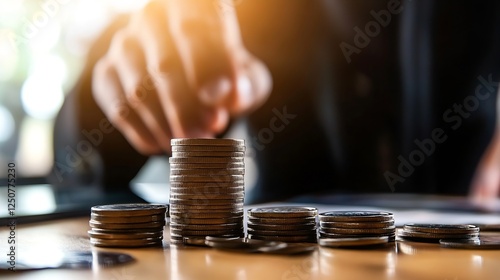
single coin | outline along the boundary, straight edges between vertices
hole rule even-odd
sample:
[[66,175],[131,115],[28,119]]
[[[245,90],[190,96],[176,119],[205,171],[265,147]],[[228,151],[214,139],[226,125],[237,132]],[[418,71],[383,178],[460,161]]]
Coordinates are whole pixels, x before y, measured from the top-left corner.
[[420,241],[425,242],[429,241],[433,242],[437,242],[441,239],[471,239],[476,238],[480,235],[478,233],[466,234],[441,234],[429,233],[415,232],[403,230],[403,231],[398,232],[398,236],[402,238],[414,241]]
[[175,152],[200,152],[198,151],[205,152],[215,151],[226,152],[245,152],[245,146],[224,146],[196,145],[184,145],[182,146],[172,146],[172,151]]
[[172,152],[172,157],[224,157],[245,157],[245,152],[233,152],[213,151],[205,151],[207,152],[201,151],[195,151],[193,152]]
[[250,239],[265,240],[275,241],[288,242],[316,242],[317,238],[316,235],[304,236],[264,236],[248,234],[248,238]]
[[177,217],[175,216],[170,219],[172,224],[173,223],[185,224],[196,225],[205,225],[218,224],[237,223],[241,223],[243,226],[243,216],[239,217],[221,218],[191,218]]
[[318,243],[320,246],[336,248],[343,247],[350,247],[369,246],[385,244],[389,242],[389,239],[386,235],[381,237],[372,237],[350,238],[319,238]]
[[319,231],[318,229],[319,236],[323,238],[351,238],[370,237],[385,237],[383,236],[391,237],[395,237],[396,233],[395,232],[380,234],[341,234],[329,233],[322,231],[322,229],[320,229]]
[[158,204],[135,203],[133,204],[122,204],[102,205],[94,206],[90,209],[92,213],[101,215],[106,216],[135,216],[156,215],[160,215],[164,214],[168,209],[168,205]]
[[325,222],[369,222],[386,221],[393,220],[393,214],[388,212],[376,211],[328,211],[330,212],[319,213],[319,220]]
[[196,219],[211,218],[243,218],[243,211],[231,212],[233,211],[223,212],[210,212],[208,211],[204,213],[198,213],[186,212],[182,213],[176,212],[171,212],[171,219],[174,218],[185,218],[189,219],[192,218]]
[[95,246],[104,247],[141,247],[158,246],[162,245],[162,240],[155,239],[129,240],[114,240],[106,239],[90,238],[90,243]]
[[158,238],[163,238],[163,231],[161,232],[150,232],[136,233],[130,234],[124,233],[107,233],[97,232],[93,230],[89,230],[88,233],[89,237],[101,239],[137,239]]
[[237,229],[212,230],[186,230],[176,229],[170,228],[171,235],[172,234],[186,236],[203,236],[218,235],[239,234],[243,232],[243,228]]
[[91,213],[91,219],[95,221],[106,223],[145,223],[152,222],[161,221],[165,220],[165,216],[164,214],[160,215],[156,215],[136,216],[108,216]]
[[277,225],[284,225],[303,224],[316,223],[316,217],[312,217],[288,218],[266,218],[248,217],[249,222],[251,222],[255,224],[259,224],[264,225],[262,224]]
[[279,225],[260,224],[251,222],[250,222],[248,222],[247,225],[249,229],[260,230],[269,230],[274,231],[279,230],[284,231],[305,230],[316,230],[316,223],[302,224]]
[[183,230],[222,230],[241,229],[243,224],[239,223],[222,224],[202,225],[178,223],[172,223],[168,226],[172,229]]
[[264,252],[281,249],[287,246],[287,244],[282,242],[271,241],[259,240],[253,240],[242,238],[237,239],[230,239],[222,241],[215,241],[209,239],[205,240],[205,244],[213,248],[227,250],[233,250],[241,252]]
[[173,182],[189,182],[196,183],[194,182],[203,183],[244,183],[244,176],[242,175],[215,175],[215,174],[212,176],[207,176],[209,175],[204,176],[188,175],[171,175],[170,177],[170,181]]
[[189,216],[192,214],[202,214],[199,216],[206,217],[213,213],[214,214],[221,215],[225,213],[229,213],[231,215],[236,214],[234,215],[239,215],[244,212],[242,207],[236,207],[224,209],[214,209],[210,208],[198,209],[185,208],[181,207],[171,209],[170,213],[177,216]]
[[164,229],[163,225],[162,227],[156,228],[151,229],[151,228],[130,229],[107,229],[95,228],[95,227],[90,230],[93,232],[107,234],[127,234],[134,235],[132,234],[152,233],[156,233],[158,234],[163,233]]
[[179,138],[175,139],[171,139],[171,145],[173,146],[190,145],[199,145],[216,146],[220,145],[221,146],[244,146],[244,140],[242,139],[232,139],[224,138],[220,139],[210,138]]
[[213,175],[217,176],[224,175],[244,175],[245,173],[245,169],[243,168],[227,168],[223,169],[170,169],[170,175],[190,175],[209,176]]
[[169,163],[172,164],[244,164],[244,157],[176,157],[174,158],[172,157],[169,158]]
[[244,169],[245,167],[244,163],[242,162],[240,163],[206,163],[202,164],[198,163],[194,164],[190,163],[171,163],[170,166],[171,169],[177,169],[181,170],[185,169],[188,170],[209,169],[234,169],[232,168],[240,169]]
[[183,210],[187,212],[194,210],[203,210],[207,211],[218,210],[239,211],[243,207],[243,203],[238,203],[223,205],[187,205],[180,203],[176,204],[173,204],[172,207],[173,210]]
[[307,236],[311,235],[316,234],[316,230],[314,229],[310,230],[292,230],[294,231],[288,230],[259,230],[251,228],[248,228],[247,232],[250,234],[254,235],[265,236]]
[[170,195],[170,199],[202,199],[200,200],[206,199],[211,200],[216,199],[220,199],[224,200],[229,199],[243,199],[244,197],[244,193],[221,194],[215,194],[211,195],[207,194],[196,195],[192,194],[179,194],[171,193]]
[[394,221],[371,222],[326,222],[320,221],[320,227],[325,228],[340,228],[357,229],[378,228],[384,228],[394,226]]
[[239,204],[243,203],[243,199],[170,199],[170,203],[172,204],[193,205],[201,206],[216,205],[229,205],[233,206],[235,204]]
[[223,188],[213,188],[209,189],[201,188],[194,188],[184,187],[186,188],[171,187],[170,191],[171,195],[172,193],[178,195],[178,194],[185,195],[209,195],[240,194],[245,194],[245,190],[243,186],[239,187]]
[[289,255],[293,255],[306,254],[314,252],[317,248],[317,244],[310,244],[294,243],[296,244],[290,243],[285,243],[287,246],[283,248],[266,248],[263,250],[259,250],[259,252],[269,253],[272,254]]
[[215,189],[223,189],[227,188],[229,189],[231,188],[244,187],[244,182],[242,181],[230,181],[226,182],[171,182],[170,184],[171,188],[196,189],[206,190]]
[[383,234],[394,233],[395,231],[395,226],[391,226],[391,227],[382,228],[364,229],[358,229],[338,228],[327,228],[323,227],[322,226],[321,231],[325,233],[334,234]]
[[281,207],[270,207],[252,208],[248,210],[248,214],[250,217],[265,218],[288,218],[311,217],[315,217],[317,214],[317,209],[312,207],[290,207],[285,206]]
[[442,247],[450,248],[463,249],[500,249],[500,236],[496,235],[497,236],[479,236],[478,238],[470,239],[441,239],[439,242]]
[[404,224],[404,230],[433,233],[456,234],[462,234],[475,233],[479,232],[479,228],[474,225],[462,225],[440,224]]
[[127,224],[119,223],[104,223],[93,220],[89,220],[89,224],[92,228],[109,229],[137,229],[156,228],[160,228],[164,226],[165,225],[165,221],[158,222],[138,223],[131,223]]

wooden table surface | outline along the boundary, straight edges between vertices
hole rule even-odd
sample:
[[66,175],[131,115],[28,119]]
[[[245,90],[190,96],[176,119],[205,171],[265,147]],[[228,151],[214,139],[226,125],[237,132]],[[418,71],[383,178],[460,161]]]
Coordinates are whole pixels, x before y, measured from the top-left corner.
[[[48,256],[71,250],[80,251],[111,251],[128,253],[136,259],[134,263],[109,268],[97,267],[85,270],[56,269],[27,272],[15,272],[5,271],[0,273],[1,279],[118,279],[132,280],[137,279],[270,279],[445,279],[453,280],[472,279],[500,279],[500,250],[465,250],[441,248],[436,244],[397,241],[392,245],[382,248],[363,250],[319,248],[313,254],[294,256],[251,254],[226,252],[213,249],[190,247],[181,248],[168,245],[168,227],[165,231],[163,248],[118,249],[92,247],[87,236],[88,224],[88,217],[83,217],[28,225],[19,225],[16,230],[18,249],[18,256],[31,252],[38,252],[44,256]],[[0,231],[1,242],[0,247],[3,262],[7,246],[6,237],[8,233],[5,228]]]

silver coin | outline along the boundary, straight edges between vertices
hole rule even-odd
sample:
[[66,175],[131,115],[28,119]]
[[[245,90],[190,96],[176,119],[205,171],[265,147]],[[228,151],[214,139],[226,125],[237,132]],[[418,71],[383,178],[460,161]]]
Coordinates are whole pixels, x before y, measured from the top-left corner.
[[406,239],[416,241],[425,241],[438,242],[440,238],[441,239],[469,239],[476,238],[480,235],[478,233],[464,234],[443,234],[429,233],[417,232],[405,230],[398,232],[398,236],[403,238]]
[[219,224],[232,223],[241,223],[243,226],[243,217],[219,218],[190,218],[174,217],[172,218],[171,219],[171,223],[178,223],[182,224],[199,225]]
[[164,221],[165,219],[165,214],[156,215],[136,216],[108,216],[91,213],[91,219],[98,222],[107,223],[146,223],[151,222]]
[[171,163],[170,166],[171,169],[184,170],[188,170],[209,169],[244,169],[245,167],[244,163],[242,162],[240,163],[206,163],[202,164],[198,163],[194,164],[190,163]]
[[203,138],[179,138],[175,139],[171,139],[171,145],[173,146],[190,145],[199,145],[216,146],[220,145],[221,146],[244,146],[244,140],[240,139],[223,139]]
[[170,157],[169,159],[169,163],[172,164],[244,164],[244,157],[174,157]]
[[243,207],[243,203],[236,203],[224,205],[187,205],[180,203],[182,204],[173,204],[172,207],[173,210],[185,210],[185,212],[189,212],[195,210],[203,210],[207,211],[218,210],[226,210],[231,211],[235,210],[239,211]]
[[316,223],[302,224],[279,225],[260,224],[249,222],[248,221],[247,225],[249,229],[262,230],[269,230],[274,231],[279,230],[284,231],[305,230],[316,230]]
[[242,175],[228,175],[226,174],[218,175],[215,174],[211,176],[207,175],[206,176],[186,175],[171,175],[170,177],[170,181],[173,182],[188,182],[197,183],[195,182],[202,183],[244,183],[244,176]]
[[405,224],[404,227],[405,230],[423,232],[431,233],[456,234],[462,234],[475,233],[479,232],[479,227],[472,225],[462,225],[440,224]]
[[259,224],[264,225],[264,224],[275,225],[288,225],[301,224],[305,224],[316,223],[316,217],[296,218],[266,218],[248,217],[249,222],[251,222],[255,224]]
[[213,195],[234,194],[244,194],[245,190],[243,186],[239,187],[221,188],[191,188],[187,187],[181,188],[175,187],[171,187],[170,192],[174,194],[189,195]]
[[158,215],[165,214],[168,208],[168,205],[139,203],[132,204],[123,204],[101,205],[91,207],[91,212],[97,214],[105,216],[137,216],[154,215]]
[[214,151],[196,151],[192,152],[172,152],[172,157],[223,157],[245,157],[245,152],[234,152]]
[[[263,252],[273,254],[290,255],[294,255],[305,254],[314,252],[317,248],[317,244],[313,244],[291,243],[285,243],[287,246],[283,248],[266,248]],[[262,252],[263,251],[261,249],[260,252]]]
[[124,224],[120,223],[104,223],[93,220],[89,220],[89,224],[92,228],[109,229],[136,229],[155,228],[159,228],[164,227],[165,223],[164,221],[160,222],[137,223]]
[[340,247],[353,247],[379,245],[389,243],[389,239],[386,235],[381,237],[370,237],[348,238],[319,238],[318,243],[320,246],[337,248]]
[[210,240],[212,239],[205,240],[205,244],[213,248],[227,250],[232,250],[240,252],[267,252],[284,248],[288,245],[286,243],[273,241],[255,240],[248,239],[242,238],[237,239],[230,239],[223,241],[219,240],[219,241]]
[[237,212],[231,212],[227,211],[229,212],[215,212],[195,213],[187,213],[171,212],[171,219],[174,218],[193,218],[197,219],[210,218],[230,218],[243,217],[243,211]]
[[319,231],[318,229],[319,236],[325,238],[351,238],[370,237],[381,237],[386,236],[391,237],[395,237],[396,233],[394,232],[379,234],[361,234],[363,233],[357,234],[345,234],[329,233],[325,232],[320,229]]
[[220,194],[211,194],[213,195],[207,194],[198,194],[200,195],[192,194],[179,194],[171,193],[170,195],[170,199],[203,199],[201,200],[206,199],[211,200],[216,199],[220,199],[224,200],[229,199],[243,199],[244,197],[244,193],[240,193]]
[[163,233],[164,229],[164,227],[156,228],[150,228],[130,229],[107,229],[95,228],[95,227],[91,229],[92,232],[102,234],[125,234],[130,235],[147,233],[145,234],[159,234]]
[[142,247],[157,246],[161,246],[162,244],[162,240],[155,239],[151,239],[125,240],[114,240],[106,239],[90,238],[90,243],[95,246],[104,247]]
[[170,203],[172,204],[193,205],[203,206],[214,205],[230,205],[239,204],[243,203],[243,199],[170,199]]
[[236,168],[214,169],[172,169],[171,167],[170,174],[173,175],[188,175],[205,176],[209,176],[213,175],[217,176],[224,175],[244,175],[245,173],[245,169],[243,168]]
[[243,233],[243,228],[237,229],[212,230],[186,230],[176,229],[170,228],[171,235],[172,234],[186,236],[204,236],[217,235],[221,235],[236,234]]
[[442,247],[450,248],[465,249],[496,249],[496,250],[500,249],[500,236],[496,235],[497,236],[482,236],[472,239],[441,239],[439,242]]
[[222,224],[208,225],[203,225],[176,223],[172,223],[169,225],[171,229],[186,230],[202,230],[200,231],[207,230],[222,230],[241,229],[243,224],[239,223]]
[[258,235],[248,234],[248,238],[250,239],[265,240],[271,241],[292,242],[316,242],[317,238],[316,235],[304,236],[264,236]]
[[225,146],[197,145],[178,145],[176,146],[172,146],[172,151],[175,152],[200,152],[198,151],[205,152],[215,151],[226,152],[245,152],[245,146]]
[[392,219],[392,221],[372,222],[326,222],[320,221],[319,223],[321,228],[337,228],[358,229],[362,229],[383,228],[390,227],[395,225],[395,223]]
[[319,216],[320,221],[327,222],[367,222],[386,221],[393,220],[393,214],[389,212],[375,211],[330,211],[328,212],[320,213]]
[[265,218],[283,218],[285,217],[289,218],[310,217],[315,217],[317,214],[317,209],[310,207],[292,207],[285,206],[281,207],[270,207],[252,208],[248,210],[248,214],[250,217]]
[[89,237],[101,239],[142,239],[155,238],[162,239],[163,237],[163,231],[161,232],[153,232],[131,233],[133,234],[127,233],[106,233],[98,232],[93,230],[89,230],[88,233]]
[[393,233],[395,232],[395,228],[396,227],[392,226],[390,227],[382,228],[362,229],[358,229],[338,228],[329,228],[321,227],[320,229],[321,231],[326,233],[341,234],[352,234],[350,235],[359,234],[382,234]]
[[183,241],[184,244],[189,245],[195,246],[208,247],[205,243],[205,238],[203,237],[183,237],[182,241]]
[[259,230],[251,228],[247,229],[248,234],[256,235],[261,236],[308,236],[316,234],[316,230],[315,229],[309,230],[292,230],[294,231],[286,230]]

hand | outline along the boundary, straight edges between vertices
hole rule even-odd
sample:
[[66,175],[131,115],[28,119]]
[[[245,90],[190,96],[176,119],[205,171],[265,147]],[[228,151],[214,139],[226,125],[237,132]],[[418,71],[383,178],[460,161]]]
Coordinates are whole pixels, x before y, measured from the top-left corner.
[[498,129],[489,146],[486,150],[478,166],[472,183],[470,196],[474,203],[482,207],[489,208],[489,203],[495,203],[496,198],[500,195],[500,129]]
[[265,65],[247,51],[243,45],[234,7],[226,0],[166,0],[150,2],[142,11],[133,16],[127,27],[116,33],[106,55],[96,64],[93,74],[93,96],[99,106],[110,121],[138,151],[144,154],[155,154],[170,150],[170,139],[185,137],[213,137],[226,129],[230,119],[248,113],[257,108],[266,100],[271,88],[271,77]]

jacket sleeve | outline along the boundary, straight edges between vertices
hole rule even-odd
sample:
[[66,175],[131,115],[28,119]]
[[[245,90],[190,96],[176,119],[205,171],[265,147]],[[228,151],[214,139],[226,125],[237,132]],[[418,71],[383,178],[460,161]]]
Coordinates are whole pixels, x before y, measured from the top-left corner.
[[114,33],[127,23],[128,17],[123,16],[116,19],[97,39],[92,46],[88,54],[85,66],[77,82],[71,91],[66,97],[65,101],[55,121],[54,136],[54,161],[52,170],[48,177],[52,184],[63,187],[74,186],[95,186],[110,190],[122,190],[128,187],[129,182],[137,173],[148,158],[139,154],[115,128],[111,125],[93,99],[91,91],[92,87],[92,72],[95,64],[107,51]]

